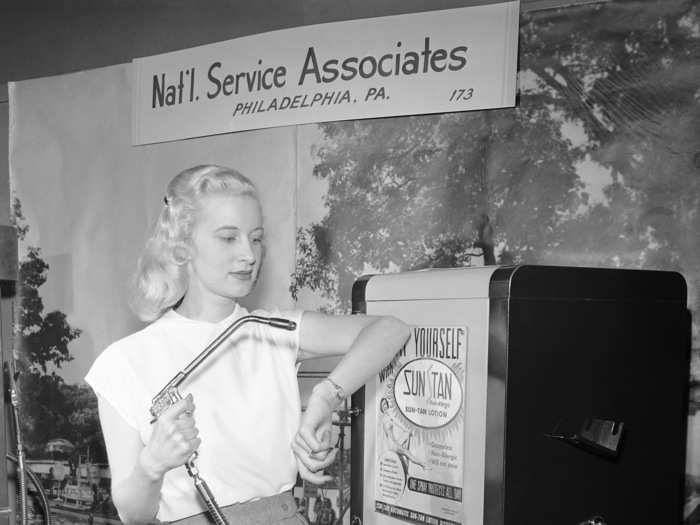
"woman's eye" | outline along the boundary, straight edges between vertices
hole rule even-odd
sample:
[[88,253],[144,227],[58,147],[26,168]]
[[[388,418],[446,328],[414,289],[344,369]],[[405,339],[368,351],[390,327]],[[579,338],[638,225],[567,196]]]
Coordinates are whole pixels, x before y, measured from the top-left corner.
[[258,244],[262,243],[263,242],[263,238],[261,237],[256,237],[251,239],[251,242]]
[[226,243],[231,243],[236,241],[237,237],[233,236],[223,236],[225,237],[220,237],[221,240]]

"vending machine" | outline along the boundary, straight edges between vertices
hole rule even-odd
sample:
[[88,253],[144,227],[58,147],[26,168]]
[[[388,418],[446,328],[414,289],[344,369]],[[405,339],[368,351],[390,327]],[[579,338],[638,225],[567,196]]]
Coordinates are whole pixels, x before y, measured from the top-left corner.
[[438,269],[363,277],[355,282],[352,294],[354,312],[396,316],[410,325],[410,338],[391,363],[353,397],[352,460],[351,523],[370,525],[411,524],[478,525],[682,524],[690,341],[690,320],[685,279],[676,272],[522,265],[509,267]]

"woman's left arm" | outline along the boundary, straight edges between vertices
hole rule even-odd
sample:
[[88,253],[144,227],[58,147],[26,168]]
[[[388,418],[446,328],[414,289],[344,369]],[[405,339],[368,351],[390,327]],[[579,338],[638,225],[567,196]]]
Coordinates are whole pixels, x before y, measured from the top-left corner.
[[314,358],[332,356],[344,356],[328,376],[331,380],[342,387],[345,391],[349,395],[362,386],[382,368],[388,364],[407,341],[409,334],[408,326],[398,319],[390,316],[346,315],[330,315],[307,311],[303,315],[300,325],[300,347],[298,358],[301,361]]
[[314,387],[293,445],[302,478],[321,484],[330,478],[321,473],[334,459],[335,453],[330,454],[330,432],[332,411],[340,408],[344,396],[349,395],[362,386],[390,362],[406,342],[409,336],[409,327],[395,317],[383,316],[349,315],[345,316],[329,315],[313,312],[304,312],[300,325],[300,341],[299,360],[330,356],[342,356],[341,360],[325,379]]

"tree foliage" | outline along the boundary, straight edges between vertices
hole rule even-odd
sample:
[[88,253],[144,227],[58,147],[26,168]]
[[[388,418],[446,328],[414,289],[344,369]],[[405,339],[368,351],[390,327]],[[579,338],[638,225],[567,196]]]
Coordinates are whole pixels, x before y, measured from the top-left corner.
[[[98,418],[96,398],[89,388],[78,385],[67,385],[57,372],[64,363],[73,359],[68,344],[80,336],[81,330],[70,326],[65,313],[57,310],[45,312],[39,289],[46,281],[49,265],[42,259],[39,247],[29,246],[24,257],[19,261],[18,284],[18,295],[15,324],[15,353],[21,396],[22,427],[23,435],[32,456],[41,456],[46,443],[52,439],[59,438],[69,439],[79,450],[82,446],[93,445],[94,455],[104,457]],[[15,198],[14,203],[15,224],[20,240],[24,240],[29,228],[25,223],[20,201]]]
[[[325,216],[319,222],[302,227],[298,233],[298,260],[291,291],[295,295],[305,288],[325,296],[336,310],[347,310],[352,282],[364,272],[467,265],[474,253],[483,253],[485,261],[505,264],[515,262],[659,268],[682,271],[690,284],[690,306],[698,312],[700,277],[700,146],[700,6],[692,0],[650,0],[583,6],[525,14],[521,17],[518,106],[508,109],[319,124],[323,134],[313,175],[326,181]],[[597,199],[580,167],[591,163],[606,180]]]

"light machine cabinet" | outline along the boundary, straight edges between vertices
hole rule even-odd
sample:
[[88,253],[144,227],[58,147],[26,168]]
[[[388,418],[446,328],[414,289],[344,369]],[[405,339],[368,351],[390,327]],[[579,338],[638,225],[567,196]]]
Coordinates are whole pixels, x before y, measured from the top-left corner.
[[353,397],[353,406],[359,414],[352,428],[352,520],[367,525],[407,523],[445,525],[609,524],[682,524],[690,341],[690,321],[685,280],[676,272],[521,265],[517,266],[429,270],[359,278],[353,288],[353,310],[358,313],[394,315],[411,326],[411,338],[392,363]]

